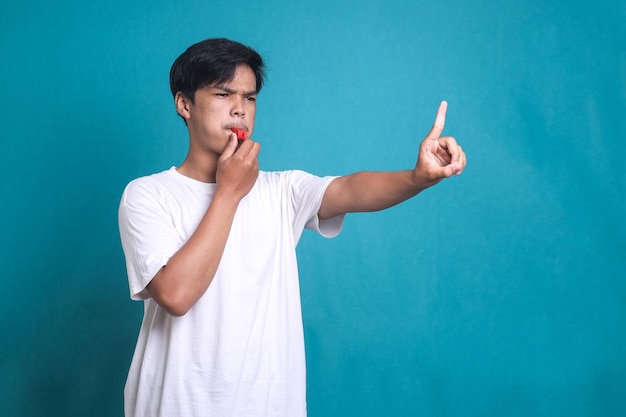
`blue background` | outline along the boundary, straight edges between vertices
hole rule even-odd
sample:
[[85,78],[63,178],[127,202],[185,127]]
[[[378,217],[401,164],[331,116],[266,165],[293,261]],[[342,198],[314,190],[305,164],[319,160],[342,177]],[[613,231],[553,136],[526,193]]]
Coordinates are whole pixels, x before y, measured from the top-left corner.
[[440,100],[450,101],[445,133],[458,137],[470,161],[464,175],[446,181],[406,203],[383,212],[348,216],[342,235],[330,241],[306,232],[299,247],[308,368],[309,416],[626,416],[626,228],[625,179],[626,140],[626,4],[622,1],[452,1],[195,1],[36,1],[5,4],[0,15],[0,84],[4,98],[0,104],[1,180],[0,402],[3,416],[121,416],[122,390],[142,315],[142,304],[130,301],[117,226],[117,208],[123,187],[132,179],[180,164],[187,151],[186,127],[176,115],[167,82],[170,64],[187,46],[206,37],[227,36],[252,45],[266,58],[270,78],[260,97],[255,139],[262,143],[261,168],[267,170],[298,168],[322,175],[412,167],[419,143],[431,127]]

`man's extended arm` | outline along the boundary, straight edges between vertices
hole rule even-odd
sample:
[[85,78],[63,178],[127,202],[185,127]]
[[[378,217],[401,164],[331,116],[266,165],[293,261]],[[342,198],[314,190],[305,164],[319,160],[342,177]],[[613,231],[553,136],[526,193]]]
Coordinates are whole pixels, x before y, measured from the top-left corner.
[[395,205],[414,196],[423,190],[453,175],[460,175],[466,164],[465,154],[454,138],[440,135],[444,129],[447,104],[444,100],[440,106],[433,127],[421,144],[416,167],[412,170],[389,172],[360,172],[337,178],[330,184],[326,191],[318,214],[321,219],[325,219],[349,212],[366,212],[382,210]]

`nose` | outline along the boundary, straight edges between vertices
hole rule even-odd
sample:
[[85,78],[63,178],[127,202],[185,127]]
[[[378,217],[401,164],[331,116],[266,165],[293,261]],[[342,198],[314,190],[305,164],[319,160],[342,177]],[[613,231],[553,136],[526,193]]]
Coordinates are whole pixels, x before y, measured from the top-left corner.
[[236,97],[234,100],[233,106],[231,111],[233,116],[239,117],[241,118],[245,116],[245,100],[241,97]]

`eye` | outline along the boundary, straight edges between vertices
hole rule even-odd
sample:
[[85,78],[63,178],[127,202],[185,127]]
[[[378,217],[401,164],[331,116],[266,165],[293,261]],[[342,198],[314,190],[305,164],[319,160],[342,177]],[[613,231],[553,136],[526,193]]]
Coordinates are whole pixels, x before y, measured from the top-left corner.
[[228,94],[226,93],[216,93],[215,95],[219,97],[228,97]]
[[247,95],[246,100],[253,102],[257,101],[256,100],[256,96],[248,96]]

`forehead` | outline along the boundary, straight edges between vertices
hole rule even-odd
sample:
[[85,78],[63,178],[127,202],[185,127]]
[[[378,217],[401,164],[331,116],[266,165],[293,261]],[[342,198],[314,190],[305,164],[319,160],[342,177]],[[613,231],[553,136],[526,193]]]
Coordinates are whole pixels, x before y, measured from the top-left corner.
[[211,86],[215,88],[224,88],[231,89],[237,91],[253,92],[256,91],[256,78],[253,71],[246,65],[240,65],[236,67],[232,80],[227,81],[222,83],[217,83]]

